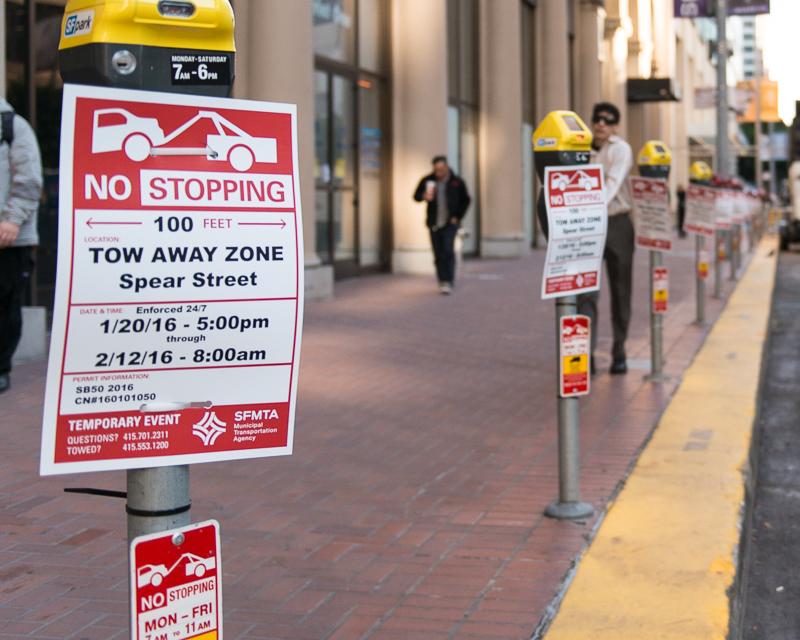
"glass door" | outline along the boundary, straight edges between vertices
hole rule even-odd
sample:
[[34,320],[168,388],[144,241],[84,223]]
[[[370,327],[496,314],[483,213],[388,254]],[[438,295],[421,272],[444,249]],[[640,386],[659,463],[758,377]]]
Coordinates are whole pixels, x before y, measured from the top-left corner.
[[357,202],[356,151],[357,138],[355,128],[355,83],[344,77],[324,71],[316,71],[315,76],[315,176],[316,191],[315,212],[317,253],[325,264],[333,264],[336,276],[350,275],[356,271],[358,242],[357,225]]

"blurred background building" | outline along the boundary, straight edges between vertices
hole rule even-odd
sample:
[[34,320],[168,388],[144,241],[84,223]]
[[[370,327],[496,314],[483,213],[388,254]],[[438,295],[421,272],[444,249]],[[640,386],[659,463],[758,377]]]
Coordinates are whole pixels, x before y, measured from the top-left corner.
[[[713,96],[703,102],[703,90],[714,87],[716,30],[711,19],[674,19],[672,0],[232,0],[236,18],[237,60],[236,97],[298,103],[300,122],[300,162],[308,294],[317,298],[332,295],[336,279],[378,272],[432,273],[433,266],[422,206],[410,198],[418,179],[429,171],[432,156],[443,153],[472,190],[473,204],[464,223],[466,256],[515,258],[543,244],[534,216],[535,182],[530,137],[538,121],[552,109],[573,109],[588,121],[593,103],[602,99],[616,103],[623,113],[622,132],[636,152],[646,139],[661,139],[673,149],[672,187],[686,183],[689,163],[700,158],[713,163],[715,131]],[[11,103],[37,128],[48,175],[37,294],[38,304],[50,305],[54,276],[60,100],[57,47],[64,0],[5,0],[2,84]],[[742,32],[742,75],[731,73],[731,82],[744,77],[749,32]],[[734,118],[730,135],[737,136]]]

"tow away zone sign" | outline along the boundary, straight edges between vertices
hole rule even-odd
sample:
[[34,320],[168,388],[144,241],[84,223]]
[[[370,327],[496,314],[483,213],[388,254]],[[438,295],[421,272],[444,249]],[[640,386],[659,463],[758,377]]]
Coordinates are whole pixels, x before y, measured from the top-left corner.
[[219,523],[215,519],[183,527],[138,537],[130,545],[131,636],[132,640],[222,640],[222,627],[221,563]]

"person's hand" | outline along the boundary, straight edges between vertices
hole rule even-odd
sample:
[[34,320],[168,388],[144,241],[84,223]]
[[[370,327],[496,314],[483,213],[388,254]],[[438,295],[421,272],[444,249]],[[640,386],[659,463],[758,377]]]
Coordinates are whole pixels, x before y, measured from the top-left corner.
[[8,221],[2,221],[0,224],[0,248],[10,247],[18,237],[20,227],[16,224]]
[[457,225],[459,224],[459,219],[456,217],[451,217],[450,222],[450,224]]
[[432,190],[426,190],[423,196],[424,200],[428,202],[432,202],[435,198],[435,192]]

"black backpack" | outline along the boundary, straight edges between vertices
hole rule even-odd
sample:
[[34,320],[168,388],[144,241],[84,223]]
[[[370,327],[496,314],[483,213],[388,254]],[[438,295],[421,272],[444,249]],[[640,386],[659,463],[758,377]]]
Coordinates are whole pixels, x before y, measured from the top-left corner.
[[13,122],[15,114],[14,111],[5,111],[0,113],[1,125],[0,143],[5,142],[10,147],[13,141],[14,137]]

